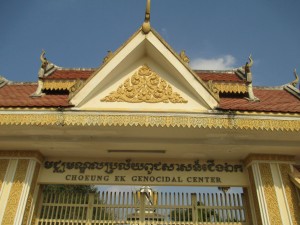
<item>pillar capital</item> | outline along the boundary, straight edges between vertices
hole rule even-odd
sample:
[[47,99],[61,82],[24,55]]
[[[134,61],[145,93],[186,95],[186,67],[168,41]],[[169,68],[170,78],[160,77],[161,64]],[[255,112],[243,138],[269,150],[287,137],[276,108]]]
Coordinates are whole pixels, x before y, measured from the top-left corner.
[[251,154],[247,156],[244,161],[244,165],[247,167],[251,165],[251,164],[255,162],[262,163],[277,163],[290,164],[294,164],[295,162],[295,156],[289,155],[285,155],[267,154]]
[[0,151],[0,159],[31,159],[35,160],[40,163],[42,163],[44,160],[44,158],[42,154],[38,151],[27,151],[11,150],[7,150],[5,151]]

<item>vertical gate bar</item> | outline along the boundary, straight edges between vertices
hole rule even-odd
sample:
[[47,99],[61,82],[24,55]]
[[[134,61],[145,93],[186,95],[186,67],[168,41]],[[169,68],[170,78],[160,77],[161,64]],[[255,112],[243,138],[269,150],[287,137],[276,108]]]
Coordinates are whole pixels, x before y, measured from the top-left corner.
[[233,202],[235,209],[233,209],[235,216],[235,217],[237,221],[237,222],[241,222],[240,214],[239,212],[239,208],[237,207],[240,207],[237,201],[237,196],[239,195],[234,193],[232,194],[233,198]]
[[98,191],[95,195],[94,203],[93,212],[93,219],[94,219],[93,223],[94,225],[98,224],[99,220],[99,206],[100,192]]
[[80,194],[76,202],[77,205],[74,216],[74,221],[78,221],[76,223],[78,224],[79,219],[79,215],[80,211],[82,198],[83,194]]
[[197,197],[196,193],[192,193],[191,195],[192,211],[192,220],[194,225],[197,224],[198,219],[197,206]]
[[103,219],[103,215],[104,209],[103,207],[105,203],[104,200],[105,202],[104,198],[105,200],[104,195],[104,191],[102,191],[100,195],[101,197],[101,199],[98,199],[97,202],[97,206],[99,209],[100,210],[97,218],[99,220],[97,221],[102,221]]
[[145,204],[146,203],[145,199],[146,201],[145,197],[146,197],[144,192],[141,192],[140,195],[140,210],[139,221],[140,221],[139,225],[145,225]]
[[114,221],[118,218],[115,218],[116,214],[115,216],[116,202],[116,198],[117,194],[116,193],[118,192],[115,191],[112,195],[113,197],[111,206],[111,210],[112,214],[111,221],[113,220]]
[[171,218],[171,212],[168,207],[168,195],[166,191],[163,195],[163,193],[160,194],[163,196],[163,203],[165,207],[164,210],[164,218],[167,219],[167,224],[170,224]]
[[187,217],[185,222],[188,222],[189,224],[190,220],[190,211],[191,211],[189,207],[189,196],[187,192],[185,195],[185,203],[187,210]]
[[[126,213],[126,215],[130,215],[129,212],[130,214],[129,201],[129,197],[130,193],[129,190],[126,194],[126,198],[125,201],[127,206],[128,204],[128,206],[125,211]],[[128,217],[124,219],[126,219],[126,223],[130,223],[128,219],[128,218]]]
[[217,208],[217,201],[216,197],[217,197],[215,193],[211,194],[213,195],[213,222],[216,222]]
[[95,194],[93,193],[88,193],[88,201],[87,216],[87,225],[91,225],[92,218],[93,214],[93,206]]
[[[173,199],[174,205],[176,210],[179,211],[178,208],[178,207],[176,199],[176,194],[174,191],[173,195]],[[179,219],[178,220],[179,216],[179,212],[177,216],[177,213],[175,213],[175,222],[177,223]]]
[[231,223],[234,218],[232,207],[233,206],[232,201],[232,193],[228,193],[229,208],[228,212],[229,211],[230,221]]
[[114,193],[110,192],[109,197],[109,207],[108,205],[109,212],[109,224],[112,218],[112,209],[111,205],[113,204],[113,194]]
[[122,212],[122,220],[124,224],[125,222],[125,192],[123,192],[122,197],[122,203],[123,207]]
[[186,213],[185,213],[187,209],[186,208],[184,202],[184,194],[182,191],[181,196],[181,202],[183,209],[183,216],[182,220],[185,224],[186,218]]
[[[121,213],[123,205],[122,207],[121,202],[121,196],[122,192],[118,192],[117,199],[116,203],[117,202],[116,214],[117,212],[116,218],[117,216],[118,223],[121,223]],[[114,221],[116,221],[115,219]]]
[[37,214],[37,218],[35,220],[35,225],[38,225],[39,224],[39,220],[43,218],[41,214],[42,213],[41,209],[42,211],[43,205],[44,194],[42,191],[41,196],[42,197],[40,197],[38,205],[37,204],[38,209]]

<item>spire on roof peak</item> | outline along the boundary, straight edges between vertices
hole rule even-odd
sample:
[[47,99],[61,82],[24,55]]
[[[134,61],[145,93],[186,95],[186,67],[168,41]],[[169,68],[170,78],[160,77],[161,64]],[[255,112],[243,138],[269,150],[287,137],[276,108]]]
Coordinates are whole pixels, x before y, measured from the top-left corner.
[[146,7],[145,18],[144,22],[142,26],[142,31],[146,34],[148,34],[149,33],[151,29],[150,22],[150,14],[151,0],[147,0]]

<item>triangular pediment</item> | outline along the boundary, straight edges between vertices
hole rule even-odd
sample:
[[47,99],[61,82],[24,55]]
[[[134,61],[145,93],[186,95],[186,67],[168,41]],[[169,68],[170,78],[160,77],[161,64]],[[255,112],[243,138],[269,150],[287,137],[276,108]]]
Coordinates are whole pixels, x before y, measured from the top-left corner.
[[139,103],[187,103],[189,100],[184,99],[180,94],[174,91],[172,85],[162,78],[155,72],[150,69],[147,65],[144,65],[136,71],[132,76],[128,78],[118,87],[116,91],[111,92],[110,94],[100,100],[103,102],[116,102]]
[[74,105],[74,109],[80,110],[135,111],[170,111],[174,112],[203,111],[214,109],[218,104],[217,99],[213,92],[199,79],[189,67],[166,43],[158,34],[152,31],[145,35],[140,29],[123,46],[107,59],[105,63],[87,80],[83,87],[74,94],[70,101]]

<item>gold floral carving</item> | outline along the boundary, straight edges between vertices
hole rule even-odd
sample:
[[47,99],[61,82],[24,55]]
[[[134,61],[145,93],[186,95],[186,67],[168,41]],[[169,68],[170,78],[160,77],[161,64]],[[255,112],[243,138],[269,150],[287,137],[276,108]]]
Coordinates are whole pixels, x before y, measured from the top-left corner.
[[70,125],[85,126],[140,126],[149,127],[153,126],[162,127],[182,127],[205,128],[237,129],[252,130],[283,131],[289,131],[296,132],[300,131],[300,120],[278,120],[245,118],[215,117],[180,116],[140,115],[123,115],[125,114],[115,115],[101,114],[97,115],[60,113],[54,114],[48,113],[50,114],[0,114],[0,125],[36,125],[40,126],[45,125],[51,125],[66,126]]
[[66,80],[64,81],[44,81],[43,85],[43,89],[46,90],[68,90],[70,91],[72,87],[77,82],[73,80]]
[[151,70],[148,66],[144,65],[121,85],[120,85],[116,91],[112,92],[107,96],[100,101],[107,102],[120,102],[139,103],[143,102],[150,103],[157,103],[161,102],[166,103],[187,103],[188,101],[181,97],[178,93],[174,92],[170,84],[169,84],[156,73]]
[[222,83],[214,82],[214,86],[220,91],[218,92],[225,93],[247,93],[247,88],[245,84],[231,83]]
[[300,206],[297,201],[296,187],[293,185],[289,178],[289,173],[291,173],[291,169],[289,164],[280,164],[279,166],[282,179],[285,190],[285,192],[289,208],[292,220],[293,220],[293,224],[300,224]]
[[40,169],[40,165],[38,164],[36,164],[35,170],[33,176],[31,186],[30,184],[30,189],[27,201],[25,208],[22,224],[23,225],[27,225],[28,220],[30,211],[33,201],[33,196],[35,189],[37,181],[38,175]]
[[0,191],[4,180],[4,178],[6,174],[7,169],[9,161],[8,159],[0,159]]
[[270,222],[270,224],[282,224],[281,221],[279,206],[279,202],[278,202],[275,189],[271,171],[270,164],[266,163],[263,163],[259,164],[260,171],[263,187],[264,194],[265,196],[265,200],[267,204],[268,211]]
[[43,162],[43,157],[41,153],[37,151],[0,151],[0,158],[32,158],[36,159],[40,162]]
[[29,160],[19,160],[15,176],[13,182],[11,190],[9,196],[7,204],[10,207],[6,207],[2,222],[3,225],[9,225],[14,224],[14,220],[16,215],[16,213],[20,199],[24,182],[29,162]]
[[248,166],[248,165],[254,161],[264,161],[281,162],[289,162],[291,163],[295,161],[295,156],[288,155],[284,155],[268,154],[249,154],[244,161],[244,165]]
[[249,179],[250,183],[251,191],[253,198],[254,209],[255,211],[257,225],[262,225],[262,220],[259,208],[258,196],[257,194],[255,182],[254,177],[254,175],[251,167],[249,168],[248,169]]

